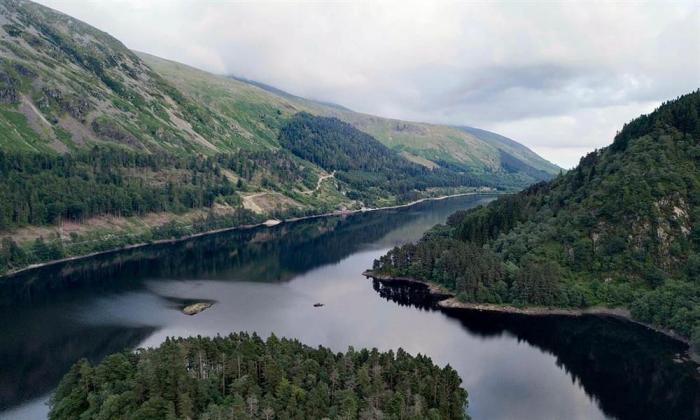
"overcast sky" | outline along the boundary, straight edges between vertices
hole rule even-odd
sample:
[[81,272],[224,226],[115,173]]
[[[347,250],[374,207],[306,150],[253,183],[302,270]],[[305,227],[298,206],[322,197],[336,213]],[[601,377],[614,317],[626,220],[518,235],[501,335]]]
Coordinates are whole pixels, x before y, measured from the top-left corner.
[[298,95],[338,103],[358,111],[402,119],[473,126],[495,131],[525,144],[544,157],[564,167],[572,167],[584,153],[610,143],[620,125],[642,113],[648,113],[664,101],[700,87],[700,1],[679,2],[520,2],[364,1],[215,1],[189,0],[39,0],[43,4],[67,13],[112,34],[130,47],[217,73],[233,74],[267,83]]

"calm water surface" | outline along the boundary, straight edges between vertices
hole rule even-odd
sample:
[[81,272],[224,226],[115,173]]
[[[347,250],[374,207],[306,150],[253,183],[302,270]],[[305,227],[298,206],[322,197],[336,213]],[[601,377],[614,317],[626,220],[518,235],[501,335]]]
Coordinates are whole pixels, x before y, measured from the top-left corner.
[[[430,309],[419,290],[408,288],[385,288],[362,277],[360,273],[391,246],[418,239],[426,229],[445,220],[453,211],[487,202],[488,197],[460,197],[405,209],[315,220],[253,230],[215,235],[173,245],[152,247],[46,268],[6,280],[0,290],[0,318],[5,323],[0,340],[0,417],[24,419],[46,418],[48,395],[72,363],[84,356],[94,361],[121,349],[157,345],[168,336],[213,335],[243,330],[298,338],[309,345],[324,345],[343,352],[348,346],[387,349],[403,348],[412,353],[429,354],[438,365],[449,364],[459,372],[469,393],[469,413],[475,419],[555,419],[648,418],[687,419],[700,418],[700,381],[696,365],[673,359],[685,349],[679,344],[636,325],[610,318],[528,317],[458,311],[447,313]],[[179,311],[188,302],[209,299],[217,301],[213,307],[191,318]],[[326,305],[321,308],[312,307],[317,301]]]

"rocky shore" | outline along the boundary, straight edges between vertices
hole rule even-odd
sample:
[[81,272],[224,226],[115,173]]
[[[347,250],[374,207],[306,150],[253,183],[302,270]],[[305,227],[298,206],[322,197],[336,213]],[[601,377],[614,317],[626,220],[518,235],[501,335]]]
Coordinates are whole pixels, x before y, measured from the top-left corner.
[[[457,309],[473,311],[485,311],[518,314],[532,316],[581,316],[588,315],[616,317],[648,328],[688,345],[690,344],[689,340],[673,331],[661,328],[633,319],[629,310],[625,308],[611,308],[604,306],[596,306],[584,308],[564,308],[531,306],[519,307],[509,305],[463,302],[457,299],[453,293],[444,287],[435,283],[425,281],[407,277],[394,277],[376,273],[371,270],[367,270],[361,275],[387,285],[396,284],[413,284],[426,287],[429,293],[436,301],[436,307],[444,309]],[[700,365],[700,354],[695,353],[689,347],[688,354],[691,359]]]

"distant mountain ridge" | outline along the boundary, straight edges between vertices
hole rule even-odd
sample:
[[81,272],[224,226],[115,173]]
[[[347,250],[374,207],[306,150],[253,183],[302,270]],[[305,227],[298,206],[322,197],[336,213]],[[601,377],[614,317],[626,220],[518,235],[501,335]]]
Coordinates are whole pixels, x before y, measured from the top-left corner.
[[[226,77],[228,77],[235,80],[256,86],[273,94],[291,99],[314,102],[322,106],[327,106],[344,111],[353,112],[351,109],[335,103],[330,102],[304,98],[290,93],[268,84],[250,79],[245,78],[232,75]],[[144,55],[147,53],[139,53]]]
[[[303,98],[267,84],[243,78],[231,76],[226,77],[213,75],[189,66],[143,53],[138,53],[143,60],[167,80],[192,97],[214,109],[238,119],[252,111],[271,108],[282,115],[296,111],[303,111],[316,115],[336,117],[371,135],[387,146],[402,153],[408,158],[425,165],[434,166],[455,167],[474,175],[494,180],[498,184],[521,187],[540,180],[547,179],[559,173],[561,168],[545,160],[524,146],[514,147],[517,142],[484,130],[470,131],[455,127],[390,119],[354,112],[340,105]],[[528,174],[507,172],[501,165],[501,150],[535,170]],[[217,91],[216,95],[211,94],[213,90]]]
[[[530,149],[514,140],[496,133],[477,128],[465,126],[457,126],[455,127],[485,142],[489,143],[495,147],[501,152],[506,154],[509,158],[518,160],[521,166],[528,166],[529,174],[536,178],[541,179],[545,179],[561,170],[558,166],[542,158]],[[304,98],[287,92],[271,85],[242,77],[232,76],[227,76],[233,79],[241,82],[251,84],[276,95],[300,101],[314,102],[323,107],[331,107],[346,112],[355,112],[344,106],[334,103]]]
[[[265,84],[211,74],[183,64],[132,51],[110,35],[76,19],[27,0],[0,1],[0,197],[0,271],[72,255],[265,220],[368,207],[390,206],[432,196],[486,190],[515,190],[553,176],[560,170],[525,148],[452,127],[388,119],[354,112],[338,105],[301,98]],[[364,165],[335,165],[353,160],[363,161]],[[298,149],[301,143],[310,153]]]
[[[530,149],[518,142],[502,135],[482,129],[466,126],[456,126],[456,128],[465,132],[481,140],[491,144],[500,150],[509,154],[514,158],[522,160],[524,164],[542,172],[545,177],[558,173],[561,168],[554,164],[542,158]],[[234,76],[227,76],[233,79],[245,83],[254,85],[273,94],[291,99],[300,101],[313,102],[323,107],[331,107],[346,112],[355,112],[344,106],[334,103],[304,98],[290,93],[271,85],[242,77]],[[147,55],[144,53],[137,53],[143,55]]]
[[536,169],[550,174],[561,169],[556,165],[541,158],[530,149],[522,144],[500,134],[477,128],[465,126],[459,126],[458,128],[479,138],[485,141],[490,142],[500,149],[522,159],[527,164]]
[[[387,119],[353,112],[339,105],[301,98],[265,84],[243,79],[227,79],[142,53],[134,53],[113,37],[82,22],[29,1],[9,0],[0,5],[0,56],[2,60],[0,79],[0,101],[4,103],[0,125],[4,135],[0,143],[0,150],[17,150],[66,153],[92,144],[109,143],[149,152],[160,150],[176,154],[193,153],[212,154],[240,149],[279,148],[276,138],[279,128],[291,114],[302,111],[317,115],[336,117],[373,136],[386,145],[418,163],[434,166],[456,165],[462,170],[504,186],[522,186],[557,173],[560,169],[526,149],[491,141],[487,132],[464,131],[444,126]],[[500,164],[502,149],[517,160],[542,172],[505,171]],[[203,96],[201,89],[210,92]]]

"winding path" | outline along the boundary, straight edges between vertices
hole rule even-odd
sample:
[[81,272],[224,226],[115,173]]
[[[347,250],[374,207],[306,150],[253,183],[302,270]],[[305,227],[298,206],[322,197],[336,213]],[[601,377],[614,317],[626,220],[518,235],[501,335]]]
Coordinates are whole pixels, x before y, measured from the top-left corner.
[[333,171],[331,174],[325,175],[320,176],[317,181],[317,184],[314,190],[304,191],[303,194],[309,195],[314,193],[318,191],[320,189],[321,185],[321,184],[324,180],[329,178],[333,178],[336,172],[337,171]]

